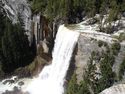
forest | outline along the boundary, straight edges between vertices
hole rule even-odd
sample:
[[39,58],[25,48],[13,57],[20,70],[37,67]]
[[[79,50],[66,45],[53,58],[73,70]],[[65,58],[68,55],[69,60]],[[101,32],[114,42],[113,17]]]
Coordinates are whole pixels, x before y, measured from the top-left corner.
[[122,15],[124,13],[125,9],[125,1],[123,0],[61,0],[59,1],[55,0],[29,0],[32,1],[31,4],[32,9],[34,13],[39,12],[40,12],[51,20],[54,20],[54,18],[63,18],[68,23],[76,23],[75,18],[79,18],[77,19],[82,20],[82,18],[86,16],[89,17],[93,17],[97,14],[104,15],[109,14],[108,21],[110,22],[118,19],[120,15]]
[[6,16],[2,13],[0,13],[0,62],[1,60],[0,65],[0,75],[1,77],[6,74],[9,74],[15,71],[17,68],[26,66],[27,65],[31,63],[32,62],[35,55],[32,48],[29,44],[28,36],[24,33],[26,32],[22,27],[20,23],[14,24],[9,20],[7,16]]

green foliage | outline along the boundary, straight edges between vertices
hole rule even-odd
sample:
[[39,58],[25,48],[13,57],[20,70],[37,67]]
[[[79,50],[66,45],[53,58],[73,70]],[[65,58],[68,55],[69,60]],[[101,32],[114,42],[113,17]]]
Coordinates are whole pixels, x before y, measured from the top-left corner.
[[79,85],[78,86],[76,76],[75,72],[72,76],[72,77],[69,83],[68,82],[68,86],[66,94],[90,94],[89,89],[87,85],[87,82],[85,80],[81,81]]
[[122,80],[125,70],[125,58],[121,64],[120,63],[119,74],[119,79]]
[[1,19],[0,22],[1,23],[0,26],[0,55],[1,67],[4,72],[9,73],[15,70],[16,68],[25,66],[26,65],[32,62],[34,56],[31,48],[29,45],[28,36],[26,35],[24,30],[22,29],[20,24],[17,24],[13,25],[6,16],[1,15],[2,19],[0,18]]
[[32,10],[35,12],[40,12],[44,11],[47,4],[47,1],[45,0],[33,0],[32,3]]
[[[96,7],[95,3],[96,5],[96,0],[86,0],[86,7],[85,8],[87,12],[89,17],[91,17],[95,16],[96,12]],[[91,12],[90,13],[90,11],[91,11]]]
[[66,0],[59,0],[61,1],[53,0],[48,0],[46,8],[45,13],[49,19],[53,19],[55,17],[59,17],[57,18],[64,17],[67,15],[68,8],[67,10],[68,4],[67,6],[68,1]]
[[76,20],[75,18],[83,19],[82,18],[83,14],[82,16],[83,11],[85,13],[84,16],[87,15],[89,17],[93,17],[98,13],[103,15],[109,13],[108,22],[111,22],[116,20],[119,19],[119,14],[120,14],[125,11],[125,6],[124,8],[125,3],[124,0],[118,1],[120,0],[110,0],[112,1],[106,0],[46,0],[48,1],[44,0],[33,0],[32,3],[32,8],[34,12],[41,12],[45,15],[51,20],[52,20],[56,17],[58,18],[62,18],[71,22],[75,22],[72,20]]
[[100,14],[104,15],[105,14],[107,13],[108,3],[107,5],[108,1],[109,0],[103,0],[105,1],[102,0],[101,4],[100,2],[100,9],[99,10]]
[[95,94],[98,94],[99,93],[106,88],[110,87],[112,84],[113,86],[113,84],[115,80],[115,74],[116,73],[112,72],[112,68],[114,61],[114,56],[113,56],[109,53],[105,53],[101,56],[100,57],[95,54],[92,55],[92,57],[97,57],[101,58],[103,57],[102,61],[100,58],[101,61],[99,61],[100,63],[100,73],[101,71],[100,77],[102,78],[97,79],[99,78],[95,78],[96,72],[96,68],[94,63],[93,65],[93,61],[97,60],[95,59],[97,58],[92,58],[91,57],[90,62],[87,69],[88,71],[89,72],[85,72],[90,76],[87,76],[86,79],[88,79],[89,86],[90,86]]
[[104,45],[105,47],[107,44],[107,43],[103,41],[99,40],[98,42],[98,46],[101,47]]
[[81,81],[80,85],[79,86],[78,93],[75,94],[91,94],[87,85],[86,81]]
[[[79,85],[73,83],[76,83],[76,77],[75,80],[71,79],[69,84],[68,87],[69,88],[70,84],[74,84],[72,85],[71,85],[73,88],[71,89],[70,90],[75,92],[71,93],[67,93],[70,94],[89,94],[93,93],[94,94],[98,94],[105,89],[113,85],[116,80],[116,74],[112,71],[112,67],[114,63],[115,59],[113,53],[112,55],[112,50],[107,44],[106,47],[107,51],[106,52],[102,52],[102,54],[98,54],[100,53],[98,52],[93,51],[91,54],[91,56],[88,63],[87,67],[83,75],[83,79]],[[100,72],[97,72],[97,67],[98,63],[100,65],[98,66],[100,70]],[[79,88],[74,88],[75,87],[73,86],[75,86]],[[69,91],[69,89],[67,90]]]
[[119,33],[121,34],[117,37],[119,41],[124,41],[125,39],[125,33]]
[[102,76],[103,77],[99,80],[103,81],[104,85],[103,83],[104,87],[103,89],[104,89],[111,86],[113,84],[115,80],[115,74],[116,73],[112,72],[112,67],[114,62],[114,58],[111,54],[110,56],[108,52],[106,55],[105,53],[104,59],[101,61],[100,68]]
[[116,1],[117,0],[112,0],[111,3],[111,9],[109,13],[108,21],[110,22],[115,21],[119,18],[118,17],[120,10],[119,12],[119,7]]
[[111,22],[116,20],[119,19],[119,14],[125,11],[125,6],[124,8],[125,2],[123,0],[119,1],[120,0],[110,0],[112,1],[106,0],[59,0],[61,1],[57,0],[47,0],[49,1],[43,0],[32,0],[32,8],[34,12],[41,12],[45,15],[51,20],[53,20],[55,17],[60,18],[64,18],[72,22],[73,22],[73,19],[74,21],[76,17],[77,17],[81,19],[82,19],[82,13],[84,12],[86,16],[91,17],[95,16],[95,14],[99,13],[103,15],[109,13],[108,22]]
[[[47,0],[49,1],[43,0],[33,0],[32,4],[32,8],[34,12],[42,12],[43,14],[44,15],[51,20],[53,20],[56,16],[58,19],[61,18],[65,20],[69,20],[72,21],[69,19],[73,19],[74,16],[78,16],[78,15],[80,16],[82,12],[84,7],[84,1],[82,0]],[[82,1],[83,3],[81,3]]]
[[121,44],[118,42],[116,42],[112,44],[112,50],[114,55],[117,55],[121,47]]
[[[0,43],[1,43],[1,39],[4,33],[5,27],[6,17],[1,14],[3,13],[0,13]],[[0,51],[1,49],[1,44],[0,45]]]
[[23,30],[19,27],[22,27],[18,25],[13,26],[12,24],[8,22],[5,30],[4,35],[2,38],[2,67],[5,72],[9,72],[12,71],[17,68],[21,66],[23,67],[24,66],[30,63],[31,63],[32,59],[32,57],[31,59],[32,54],[30,50],[28,39],[26,35],[25,35]]
[[78,91],[78,86],[76,76],[76,74],[73,74],[73,75],[69,83],[68,82],[67,94],[76,94]]

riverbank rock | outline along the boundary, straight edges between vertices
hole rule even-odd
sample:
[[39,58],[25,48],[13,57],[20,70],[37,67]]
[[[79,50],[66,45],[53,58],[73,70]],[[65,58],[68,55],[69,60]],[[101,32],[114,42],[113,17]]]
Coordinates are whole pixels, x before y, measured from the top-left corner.
[[24,82],[22,81],[17,84],[20,86],[24,85]]
[[98,41],[95,39],[89,38],[91,37],[86,37],[82,35],[81,34],[78,40],[78,44],[77,47],[78,45],[78,50],[76,55],[75,58],[76,71],[78,82],[79,83],[83,78],[83,74],[84,70],[86,67],[88,61],[90,57],[92,52],[95,51],[101,50],[102,49],[98,47]]
[[117,84],[119,85],[115,85],[111,87],[106,89],[99,94],[125,94],[125,84]]

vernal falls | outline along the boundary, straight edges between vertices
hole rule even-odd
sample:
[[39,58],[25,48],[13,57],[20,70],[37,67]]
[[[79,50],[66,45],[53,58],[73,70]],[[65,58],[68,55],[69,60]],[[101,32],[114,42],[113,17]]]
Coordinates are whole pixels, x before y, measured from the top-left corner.
[[79,33],[71,30],[67,28],[63,25],[61,25],[58,30],[58,32],[56,36],[54,48],[52,56],[53,56],[52,64],[49,65],[45,67],[44,68],[40,74],[39,73],[39,77],[34,79],[31,83],[26,90],[27,91],[31,94],[63,94],[64,92],[64,84],[65,78],[68,68],[70,64],[70,60],[72,56],[73,51],[78,39],[79,35]]

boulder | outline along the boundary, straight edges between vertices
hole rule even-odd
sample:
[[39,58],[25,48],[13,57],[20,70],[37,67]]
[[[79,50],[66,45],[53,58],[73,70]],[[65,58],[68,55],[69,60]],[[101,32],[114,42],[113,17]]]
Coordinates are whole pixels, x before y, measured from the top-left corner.
[[24,85],[24,83],[25,82],[21,81],[17,84],[20,86]]

